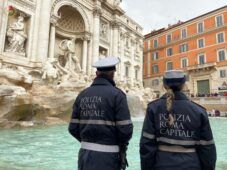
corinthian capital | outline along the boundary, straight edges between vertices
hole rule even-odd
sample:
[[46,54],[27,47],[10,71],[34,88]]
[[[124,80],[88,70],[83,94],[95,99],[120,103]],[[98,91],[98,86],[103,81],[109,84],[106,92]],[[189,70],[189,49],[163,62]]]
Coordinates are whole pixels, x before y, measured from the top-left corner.
[[58,21],[61,17],[62,16],[59,16],[52,14],[50,19],[50,23],[54,25],[55,26],[56,26]]
[[114,28],[118,28],[122,25],[121,24],[119,21],[115,21],[115,20],[111,22],[112,27]]
[[93,11],[93,15],[96,17],[100,17],[102,14],[102,9],[99,7],[95,7]]

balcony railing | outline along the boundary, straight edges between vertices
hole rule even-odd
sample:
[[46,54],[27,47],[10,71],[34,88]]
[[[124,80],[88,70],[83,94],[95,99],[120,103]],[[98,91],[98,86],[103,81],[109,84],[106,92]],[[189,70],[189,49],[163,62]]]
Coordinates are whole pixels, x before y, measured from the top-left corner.
[[189,67],[186,69],[187,71],[198,70],[202,69],[215,67],[217,64],[216,62],[212,62],[214,63],[210,63],[200,64]]

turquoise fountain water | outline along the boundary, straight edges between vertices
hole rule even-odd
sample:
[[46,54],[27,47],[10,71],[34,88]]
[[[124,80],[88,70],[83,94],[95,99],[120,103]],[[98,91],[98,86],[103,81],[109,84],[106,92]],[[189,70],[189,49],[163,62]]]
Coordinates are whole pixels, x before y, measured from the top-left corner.
[[[0,130],[0,170],[12,170],[16,169],[21,170],[70,170],[77,169],[77,153],[79,149],[79,143],[68,134],[66,125],[59,126],[47,127],[28,129],[21,129]],[[227,168],[227,119],[210,118],[215,140],[217,147],[218,158],[217,165],[217,170],[226,170]],[[140,170],[139,151],[139,142],[142,125],[142,121],[134,120],[134,132],[132,140],[130,142],[128,153],[128,158],[130,166],[128,170]]]

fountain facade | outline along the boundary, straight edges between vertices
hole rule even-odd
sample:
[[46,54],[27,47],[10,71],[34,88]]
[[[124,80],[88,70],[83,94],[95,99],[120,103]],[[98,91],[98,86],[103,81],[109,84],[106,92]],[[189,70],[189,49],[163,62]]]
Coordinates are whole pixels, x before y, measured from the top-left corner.
[[[6,0],[0,2],[0,100],[0,126],[4,127],[23,126],[31,126],[35,124],[46,124],[60,122],[68,120],[71,112],[72,103],[80,90],[90,85],[96,71],[91,67],[92,63],[105,56],[119,56],[121,60],[116,73],[116,81],[119,87],[128,92],[132,105],[138,100],[143,108],[149,97],[150,90],[143,89],[142,80],[142,73],[143,39],[141,26],[127,16],[120,6],[120,1],[116,0],[91,0],[87,1],[77,0]],[[137,110],[131,109],[134,115],[141,113],[141,109]]]

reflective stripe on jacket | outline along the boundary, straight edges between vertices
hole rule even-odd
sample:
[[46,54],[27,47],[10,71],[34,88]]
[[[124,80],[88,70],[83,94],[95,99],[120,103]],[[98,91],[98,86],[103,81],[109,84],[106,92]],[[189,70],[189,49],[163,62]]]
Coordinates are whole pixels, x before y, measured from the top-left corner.
[[[174,169],[189,169],[200,170],[198,169],[207,170],[215,170],[216,155],[216,151],[212,133],[210,126],[208,117],[205,109],[187,99],[187,98],[183,93],[179,92],[175,92],[175,98],[173,102],[173,116],[175,121],[173,126],[171,127],[168,126],[168,116],[166,108],[166,99],[165,95],[159,99],[150,103],[148,106],[146,115],[143,126],[140,143],[141,170],[145,170],[158,169],[162,170],[167,169],[169,170]],[[159,148],[164,145],[165,151]],[[166,146],[170,146],[168,151]],[[177,146],[172,148],[171,152],[171,146]],[[192,152],[195,148],[196,152]]]

